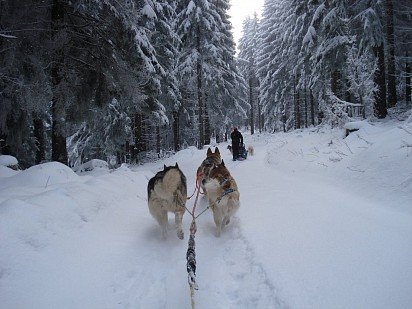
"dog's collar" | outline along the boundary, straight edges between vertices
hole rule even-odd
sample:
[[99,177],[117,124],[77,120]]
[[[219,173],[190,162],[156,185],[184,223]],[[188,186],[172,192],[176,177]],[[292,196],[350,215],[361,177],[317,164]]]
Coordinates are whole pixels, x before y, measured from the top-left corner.
[[220,203],[221,199],[225,196],[235,191],[234,189],[230,188],[226,190],[225,190],[221,196],[217,199],[217,202]]

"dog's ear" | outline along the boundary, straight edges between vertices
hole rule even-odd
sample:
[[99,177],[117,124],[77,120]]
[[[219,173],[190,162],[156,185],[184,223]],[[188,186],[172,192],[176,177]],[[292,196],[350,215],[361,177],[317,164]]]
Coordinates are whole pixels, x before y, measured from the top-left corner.
[[166,170],[166,165],[164,163],[164,170]]
[[224,160],[222,159],[221,165],[224,166],[225,166]]
[[176,161],[175,167],[178,168],[179,168],[178,163]]
[[209,156],[213,154],[211,148],[209,147],[207,151],[207,156]]
[[217,146],[215,149],[215,154],[221,155],[220,154],[220,152]]

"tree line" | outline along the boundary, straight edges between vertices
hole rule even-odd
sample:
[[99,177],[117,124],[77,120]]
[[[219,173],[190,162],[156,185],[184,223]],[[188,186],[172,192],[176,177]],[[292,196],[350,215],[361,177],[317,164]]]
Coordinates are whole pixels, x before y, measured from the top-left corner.
[[221,141],[233,125],[247,125],[253,134],[255,129],[272,131],[299,128],[320,123],[339,124],[355,116],[384,118],[388,107],[411,103],[411,23],[412,5],[405,0],[354,1],[332,0],[266,0],[262,17],[253,16],[245,20],[237,57],[228,12],[230,5],[228,0],[37,0],[0,1],[0,153],[15,155],[23,167],[52,160],[73,166],[94,158],[117,162],[138,162],[148,155],[158,156],[194,145],[201,148],[214,138]]
[[246,102],[242,99],[243,81],[235,66],[235,48],[228,14],[229,0],[189,0],[181,1],[159,0],[121,0],[85,1],[44,0],[40,1],[19,0],[15,1],[0,1],[0,141],[1,153],[17,156],[24,167],[49,160],[55,160],[72,166],[93,158],[114,159],[118,162],[138,162],[146,152],[159,153],[176,150],[192,145],[200,147],[210,142],[210,136],[221,136],[236,122],[245,118]]
[[255,115],[255,122],[271,131],[296,129],[325,122],[334,125],[339,125],[355,117],[364,118],[372,116],[385,119],[389,108],[396,106],[411,108],[412,1],[390,0],[266,0],[262,16],[260,20],[256,15],[246,19],[243,25],[243,34],[239,46],[239,67],[247,83],[251,110],[250,115]]

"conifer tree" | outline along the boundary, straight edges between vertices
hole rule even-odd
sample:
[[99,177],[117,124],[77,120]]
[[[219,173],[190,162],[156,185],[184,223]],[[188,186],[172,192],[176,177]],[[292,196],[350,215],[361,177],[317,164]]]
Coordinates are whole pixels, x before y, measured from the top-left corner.
[[[256,109],[259,110],[258,105],[258,82],[256,69],[257,55],[258,31],[259,27],[256,13],[253,18],[248,17],[243,24],[243,35],[240,40],[239,45],[239,69],[248,86],[248,100],[250,107],[250,112],[249,121],[251,130],[251,134],[254,134],[255,122],[255,113]],[[258,112],[258,120],[259,128],[261,131],[260,116]]]
[[387,102],[389,107],[393,107],[397,104],[396,81],[395,54],[395,46],[394,23],[394,9],[393,0],[386,0],[386,24],[387,46],[387,60],[388,66],[387,64],[388,78],[388,100]]
[[[210,134],[205,134],[210,125],[216,126],[221,124],[221,119],[230,111],[237,115],[243,111],[236,95],[236,86],[241,80],[235,66],[233,37],[231,33],[231,28],[227,13],[229,8],[228,1],[218,0],[192,0],[179,3],[180,10],[178,14],[180,38],[182,42],[179,65],[182,86],[186,94],[186,106],[193,120],[196,115],[198,133],[197,144],[200,149],[205,143],[210,141]],[[195,101],[197,106],[188,106]]]

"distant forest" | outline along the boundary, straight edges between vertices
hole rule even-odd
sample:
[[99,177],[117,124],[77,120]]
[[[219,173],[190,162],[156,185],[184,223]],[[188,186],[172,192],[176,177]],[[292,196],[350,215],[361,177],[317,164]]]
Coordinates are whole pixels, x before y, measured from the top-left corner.
[[228,13],[230,0],[47,0],[39,1],[17,0],[0,0],[0,153],[17,157],[22,168],[52,160],[75,166],[95,158],[106,160],[115,165],[123,162],[136,163],[164,156],[190,146],[201,148],[213,139],[221,142],[235,125],[251,131],[251,133],[285,131],[323,124],[339,126],[354,119],[385,118],[391,108],[411,109],[412,21],[412,0],[266,0],[262,17],[252,16],[244,20],[243,31],[237,54]]

